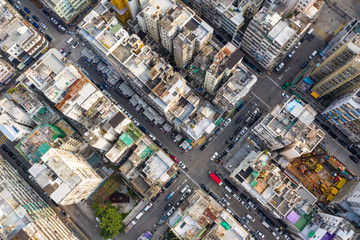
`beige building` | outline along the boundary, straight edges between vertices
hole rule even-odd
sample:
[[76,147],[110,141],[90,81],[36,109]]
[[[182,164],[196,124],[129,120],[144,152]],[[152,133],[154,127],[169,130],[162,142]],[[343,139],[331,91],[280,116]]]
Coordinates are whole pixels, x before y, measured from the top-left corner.
[[303,154],[311,152],[320,142],[323,138],[325,134],[322,130],[316,128],[316,126],[313,122],[317,112],[308,105],[292,97],[287,102],[282,105],[278,105],[258,124],[252,129],[252,132],[263,141],[268,150],[274,151],[275,150],[284,148],[281,154],[290,160]]
[[49,240],[56,240],[60,239],[65,240],[74,240],[78,239],[63,223],[53,210],[43,200],[26,182],[14,168],[0,155],[0,207],[1,211],[0,226],[0,239],[26,239]]
[[339,97],[347,93],[352,91],[360,86],[360,34],[356,34],[345,44],[341,46],[335,51],[310,74],[311,78],[315,83],[311,90],[311,94],[316,98],[321,98],[326,96],[329,98]]
[[34,177],[39,186],[49,195],[52,200],[61,205],[67,205],[74,204],[87,199],[100,184],[103,180],[95,171],[85,159],[78,155],[64,150],[51,148],[41,157],[41,161],[33,165],[29,170],[30,174]]
[[243,57],[244,56],[242,52],[229,42],[215,55],[215,56],[213,61],[206,73],[204,82],[204,86],[205,90],[211,94],[214,94],[214,92],[222,80],[226,81],[228,76],[233,73]]
[[5,84],[6,84],[7,81],[10,80],[11,76],[13,76],[14,72],[14,70],[5,60],[1,59],[0,60],[0,83]]

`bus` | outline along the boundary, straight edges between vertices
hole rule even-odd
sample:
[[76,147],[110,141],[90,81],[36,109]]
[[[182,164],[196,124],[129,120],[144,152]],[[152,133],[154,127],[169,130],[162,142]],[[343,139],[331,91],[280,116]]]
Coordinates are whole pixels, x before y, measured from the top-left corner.
[[218,185],[222,185],[222,181],[220,179],[215,173],[211,173],[210,176]]

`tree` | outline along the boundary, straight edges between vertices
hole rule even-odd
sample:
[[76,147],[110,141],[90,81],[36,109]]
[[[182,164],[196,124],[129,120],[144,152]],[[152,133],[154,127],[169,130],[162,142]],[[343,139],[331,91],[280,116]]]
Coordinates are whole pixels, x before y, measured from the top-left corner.
[[119,234],[121,232],[122,232],[125,226],[123,222],[122,221],[122,216],[119,214],[118,209],[112,206],[107,206],[101,218],[100,219],[101,221],[99,225],[101,229],[101,236],[107,239],[109,238],[113,238]]

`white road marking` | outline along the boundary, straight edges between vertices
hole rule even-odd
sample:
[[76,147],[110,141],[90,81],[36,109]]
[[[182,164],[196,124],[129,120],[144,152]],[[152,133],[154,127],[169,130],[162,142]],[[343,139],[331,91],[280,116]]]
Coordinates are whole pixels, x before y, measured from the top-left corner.
[[272,82],[278,87],[280,88],[282,87],[271,78],[267,76],[268,79]]
[[255,97],[259,99],[266,107],[267,105],[267,108],[271,109],[271,107],[259,97],[254,93],[252,93]]
[[289,69],[290,71],[290,67],[286,69],[285,71],[286,73]]
[[282,74],[278,79],[281,80],[283,76]]
[[200,187],[200,185],[186,172],[182,169],[181,170],[194,184],[198,187]]

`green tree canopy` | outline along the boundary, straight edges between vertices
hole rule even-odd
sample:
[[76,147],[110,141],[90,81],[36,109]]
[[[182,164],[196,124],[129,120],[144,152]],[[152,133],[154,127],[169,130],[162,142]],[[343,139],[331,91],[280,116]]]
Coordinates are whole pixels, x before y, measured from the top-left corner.
[[111,238],[113,238],[123,231],[125,226],[123,222],[121,221],[123,220],[121,215],[116,207],[110,206],[109,205],[105,206],[100,204],[94,204],[95,214],[101,221],[99,225],[101,230],[100,235],[106,239]]

